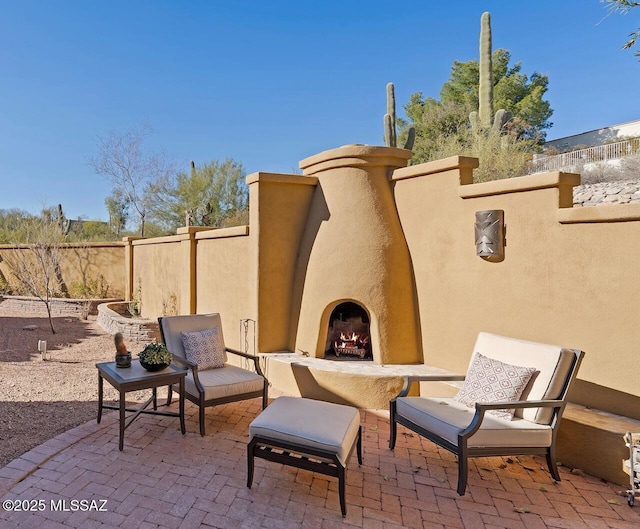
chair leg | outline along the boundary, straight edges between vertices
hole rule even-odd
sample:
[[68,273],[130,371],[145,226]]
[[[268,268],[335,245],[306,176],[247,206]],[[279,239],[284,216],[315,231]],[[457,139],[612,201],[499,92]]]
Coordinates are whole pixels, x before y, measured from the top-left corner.
[[390,431],[389,446],[390,450],[394,450],[396,441],[397,431],[397,424],[395,420],[395,401],[391,401],[390,406]]
[[201,436],[205,436],[205,408],[202,404],[199,407],[199,420],[200,432]]
[[468,460],[466,454],[458,454],[458,479],[457,492],[461,497],[465,494],[467,482],[468,470]]
[[262,408],[263,410],[267,407],[268,403],[268,382],[265,381],[262,399]]
[[562,481],[556,464],[555,453],[555,448],[553,444],[552,446],[547,449],[546,459],[549,470],[552,477],[555,481]]
[[254,472],[254,450],[256,442],[253,440],[248,444],[247,453],[247,462],[248,466],[247,479],[247,488],[251,488],[253,480]]
[[173,393],[171,384],[168,387],[168,391],[167,402],[166,404],[167,406],[171,405],[172,401],[172,393]]
[[356,448],[357,452],[357,457],[359,465],[362,465],[362,428],[360,425],[359,429]]
[[347,517],[346,516],[346,475],[345,468],[339,462],[337,466],[338,473],[339,489],[339,493],[340,505],[343,518]]

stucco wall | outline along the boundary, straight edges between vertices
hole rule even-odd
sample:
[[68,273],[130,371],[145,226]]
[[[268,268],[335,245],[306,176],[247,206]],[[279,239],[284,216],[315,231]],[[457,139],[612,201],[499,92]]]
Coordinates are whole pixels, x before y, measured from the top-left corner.
[[[74,284],[86,284],[97,279],[101,274],[109,287],[108,296],[117,298],[125,295],[126,270],[124,256],[124,245],[121,241],[113,243],[97,243],[65,244],[57,250],[60,261],[63,279],[68,288],[72,289]],[[11,272],[9,262],[20,254],[29,256],[30,250],[24,246],[0,245],[0,272],[12,285]]]
[[189,236],[176,236],[138,240],[133,242],[133,264],[131,275],[133,285],[132,300],[141,299],[141,315],[148,319],[154,319],[159,316],[167,314],[167,308],[174,300],[180,309],[185,294],[182,288],[182,279],[189,274],[189,269],[185,270],[182,240]]
[[[396,202],[413,261],[418,293],[425,363],[460,372],[465,371],[478,331],[486,331],[581,349],[586,353],[571,400],[630,417],[640,418],[640,392],[636,378],[637,346],[640,341],[640,284],[637,279],[640,268],[640,206],[634,204],[572,209],[572,186],[580,182],[577,174],[549,173],[472,185],[468,169],[469,159],[454,158],[398,170],[394,173]],[[488,262],[475,255],[474,232],[475,212],[488,209],[504,209],[507,242],[504,262]]]
[[225,344],[230,347],[245,350],[240,338],[240,321],[247,318],[256,320],[255,309],[255,282],[252,275],[253,266],[250,258],[251,240],[248,234],[248,226],[201,232],[196,235],[196,313],[221,313]]

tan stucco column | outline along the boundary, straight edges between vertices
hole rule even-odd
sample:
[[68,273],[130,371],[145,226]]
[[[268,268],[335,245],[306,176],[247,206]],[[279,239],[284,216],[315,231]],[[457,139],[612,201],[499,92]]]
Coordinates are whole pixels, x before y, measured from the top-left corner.
[[210,227],[190,226],[177,228],[176,234],[182,236],[180,243],[180,250],[182,266],[180,272],[179,278],[180,286],[180,301],[179,314],[195,314],[197,306],[197,285],[196,281],[197,275],[196,267],[197,245],[195,234],[200,231],[212,230]]
[[125,260],[124,264],[125,268],[125,276],[124,301],[131,301],[134,287],[133,268],[133,250],[132,245],[133,241],[141,239],[140,237],[132,237],[128,236],[121,239],[125,243]]

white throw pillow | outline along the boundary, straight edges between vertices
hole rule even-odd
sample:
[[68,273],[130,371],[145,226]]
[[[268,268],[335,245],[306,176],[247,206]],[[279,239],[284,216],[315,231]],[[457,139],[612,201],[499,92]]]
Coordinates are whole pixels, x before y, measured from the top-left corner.
[[220,368],[224,366],[225,358],[225,348],[218,327],[201,331],[189,332],[181,332],[186,359],[198,365],[198,368],[203,370],[214,368]]
[[[495,402],[513,402],[518,401],[532,376],[536,372],[536,368],[510,365],[494,359],[489,358],[479,353],[475,353],[464,382],[454,399],[470,407],[474,407],[476,402],[486,403]],[[487,412],[508,420],[513,418],[515,409],[502,409],[498,410],[491,410]]]

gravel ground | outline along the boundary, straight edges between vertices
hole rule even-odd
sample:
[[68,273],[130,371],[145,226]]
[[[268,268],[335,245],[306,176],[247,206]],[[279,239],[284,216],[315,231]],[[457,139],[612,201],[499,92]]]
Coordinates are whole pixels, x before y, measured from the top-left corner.
[[[34,316],[26,317],[22,314],[2,313],[0,317],[0,468],[30,449],[63,432],[87,421],[97,419],[97,374],[95,363],[114,360],[115,348],[112,336],[106,333],[97,325],[95,316],[89,316],[88,320],[66,317],[53,318],[56,334],[52,334],[46,316]],[[109,384],[104,383],[105,401],[115,403],[118,394]],[[138,403],[147,399],[148,391],[127,393],[127,400]],[[44,362],[37,348],[38,340],[47,340],[48,357]],[[128,342],[127,345],[133,356],[144,347],[144,343]]]

